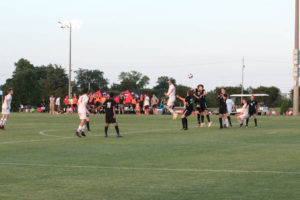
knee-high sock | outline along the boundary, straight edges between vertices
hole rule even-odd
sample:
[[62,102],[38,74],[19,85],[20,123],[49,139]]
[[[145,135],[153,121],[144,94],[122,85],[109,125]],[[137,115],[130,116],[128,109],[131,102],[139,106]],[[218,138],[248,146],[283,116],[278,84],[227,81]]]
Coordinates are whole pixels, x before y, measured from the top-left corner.
[[188,122],[187,118],[183,118],[185,119],[185,128],[188,129]]
[[210,117],[208,113],[206,116],[207,117],[207,121],[210,122]]
[[255,125],[256,127],[257,125],[257,119],[256,118],[254,119]]
[[0,125],[3,125],[3,120],[5,119],[1,118],[0,123]]
[[222,118],[223,117],[219,118],[220,128],[223,128],[223,119]]
[[81,132],[82,130],[82,126],[80,124],[77,130],[77,132]]
[[227,118],[229,122],[230,125],[232,125],[231,118],[229,115]]
[[184,130],[185,128],[185,118],[182,118],[182,126]]
[[84,126],[82,126],[81,130],[83,133],[86,127],[85,124]]
[[117,126],[115,126],[115,129],[118,136],[119,134],[119,127]]
[[198,125],[199,124],[201,123],[200,118],[200,114],[197,114]]
[[169,110],[172,115],[176,114],[175,113],[173,109],[174,108],[170,108]]
[[105,134],[107,134],[108,130],[108,126],[105,126]]
[[87,130],[90,131],[90,124],[88,120],[86,123]]
[[7,121],[6,117],[5,119],[4,117],[2,124],[5,125]]
[[227,128],[229,124],[228,123],[228,118],[225,118],[225,124]]
[[201,115],[201,123],[204,123],[204,115]]
[[247,117],[246,122],[246,126],[248,126],[249,119]]
[[246,125],[247,125],[247,119],[244,119],[244,120],[243,124]]

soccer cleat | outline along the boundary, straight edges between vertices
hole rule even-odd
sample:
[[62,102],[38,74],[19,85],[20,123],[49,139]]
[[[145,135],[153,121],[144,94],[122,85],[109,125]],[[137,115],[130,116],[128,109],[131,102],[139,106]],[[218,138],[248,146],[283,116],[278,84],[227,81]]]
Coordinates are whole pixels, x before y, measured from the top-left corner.
[[205,123],[201,123],[201,127],[204,127],[205,125]]
[[242,125],[244,124],[240,124],[240,127],[244,126]]
[[106,132],[104,137],[108,137],[108,134]]
[[86,137],[85,133],[83,132],[81,132],[81,136]]
[[209,122],[208,125],[208,127],[211,127],[212,126],[212,122]]
[[124,137],[120,134],[117,134],[117,137]]
[[198,128],[201,128],[201,124],[198,124]]
[[4,129],[4,126],[2,125],[0,125],[0,129]]
[[81,134],[80,136],[79,132],[76,131],[75,134],[77,136],[80,138],[81,138]]

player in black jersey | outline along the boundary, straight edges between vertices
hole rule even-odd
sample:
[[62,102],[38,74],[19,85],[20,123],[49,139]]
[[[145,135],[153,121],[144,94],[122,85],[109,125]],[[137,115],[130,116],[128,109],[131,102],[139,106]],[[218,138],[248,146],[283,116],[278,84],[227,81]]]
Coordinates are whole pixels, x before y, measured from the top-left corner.
[[[211,127],[212,121],[211,123],[210,117],[208,111],[207,105],[205,97],[207,94],[208,93],[204,90],[204,86],[201,84],[199,85],[198,86],[196,90],[195,88],[195,93],[194,93],[196,108],[197,111],[198,127],[202,127],[205,125],[204,120],[204,115],[206,115],[208,123],[208,127]],[[200,115],[201,117],[201,122],[200,119]]]
[[224,88],[221,89],[221,93],[218,97],[219,101],[219,117],[220,129],[223,129],[223,120],[222,118],[224,117],[226,124],[225,128],[228,128],[228,118],[227,120],[228,115],[227,106],[226,102],[227,98],[228,97],[226,93],[226,89]]
[[188,130],[188,124],[187,117],[192,114],[193,110],[193,104],[192,93],[189,89],[185,98],[183,98],[178,95],[176,95],[176,97],[184,102],[185,108],[183,115],[181,116],[182,122],[183,127],[182,130]]
[[90,112],[91,114],[93,109],[94,103],[93,105],[94,99],[93,94],[89,92],[88,94],[89,100],[87,104],[87,108],[89,112],[87,114],[86,126],[88,131],[90,132],[91,131],[90,128]]
[[107,96],[106,100],[103,105],[105,109],[106,120],[105,125],[105,137],[108,137],[108,133],[107,135],[109,124],[113,123],[117,134],[117,137],[124,137],[119,133],[119,129],[116,118],[116,103],[113,98],[114,94],[112,93],[111,93]]
[[255,124],[255,127],[257,127],[257,119],[256,115],[257,115],[258,104],[256,100],[254,98],[254,94],[253,96],[252,94],[251,99],[252,100],[248,101],[249,109],[249,116],[246,121],[246,127],[248,127],[248,123],[251,116],[253,116]]

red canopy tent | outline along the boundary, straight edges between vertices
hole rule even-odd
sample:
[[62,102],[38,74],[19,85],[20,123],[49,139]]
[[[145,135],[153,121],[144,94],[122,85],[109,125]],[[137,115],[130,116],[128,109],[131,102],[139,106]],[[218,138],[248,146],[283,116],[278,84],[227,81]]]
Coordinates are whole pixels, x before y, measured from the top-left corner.
[[[130,104],[131,103],[133,98],[130,92],[128,91],[130,90],[126,90],[126,91],[121,94],[123,94],[125,98],[125,102],[126,104]],[[119,103],[119,96],[121,95],[118,95],[114,100],[118,103]]]

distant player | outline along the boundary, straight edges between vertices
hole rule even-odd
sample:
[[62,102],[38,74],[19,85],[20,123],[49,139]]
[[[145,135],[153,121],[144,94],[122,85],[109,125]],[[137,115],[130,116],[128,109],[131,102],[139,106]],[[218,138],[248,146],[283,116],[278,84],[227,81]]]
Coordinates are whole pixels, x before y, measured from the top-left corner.
[[173,109],[175,105],[176,97],[176,89],[174,83],[175,85],[175,81],[174,79],[170,79],[169,82],[169,86],[168,93],[165,93],[165,95],[169,97],[167,105],[167,108],[173,116],[173,120],[176,120],[178,115],[178,113],[177,115]]
[[252,100],[248,101],[249,109],[249,117],[246,121],[246,125],[248,128],[248,123],[251,116],[253,116],[255,124],[255,127],[257,127],[257,119],[256,115],[257,115],[258,104],[256,100],[254,98],[254,94],[253,96],[252,94],[251,99]]
[[88,89],[84,89],[83,91],[83,95],[80,96],[77,103],[78,105],[78,114],[81,121],[79,126],[76,132],[75,133],[78,137],[82,137],[80,136],[86,137],[85,133],[84,132],[86,124],[87,119],[87,115],[89,112],[87,107],[89,99],[88,94]]
[[231,117],[230,116],[233,110],[235,105],[233,101],[233,100],[228,98],[226,101],[228,116],[228,118],[227,116],[229,123],[229,125],[232,127]]
[[[244,99],[242,100],[243,104],[242,109],[240,114],[237,118],[238,122],[239,120],[240,126],[241,127],[242,127],[244,123],[244,121],[248,119],[249,115],[249,106],[246,99]],[[247,128],[247,123],[246,126]]]
[[[203,127],[205,126],[204,119],[204,115],[206,115],[208,123],[208,127],[211,127],[212,123],[210,119],[210,118],[209,114],[205,97],[207,94],[208,93],[204,90],[204,86],[201,84],[199,85],[198,86],[196,90],[195,88],[195,92],[194,94],[196,106],[197,112],[198,125],[199,127]],[[201,117],[201,122],[200,119],[200,115]]]
[[218,96],[219,100],[219,117],[220,129],[223,129],[223,118],[224,116],[225,124],[225,128],[228,128],[228,114],[226,101],[227,99],[226,89],[224,88],[221,89],[221,94]]
[[8,93],[5,97],[2,105],[2,117],[0,123],[0,129],[3,129],[4,131],[4,127],[7,121],[8,117],[10,114],[11,106],[13,91],[14,90],[10,89],[9,88]]
[[117,137],[123,137],[120,133],[116,118],[116,103],[113,98],[114,94],[112,93],[110,93],[107,97],[107,98],[103,105],[105,109],[106,120],[105,125],[105,137],[108,137],[108,130],[109,124],[113,123],[117,134]]
[[183,126],[182,130],[188,130],[188,124],[187,117],[192,114],[193,110],[193,100],[192,95],[190,90],[187,91],[187,96],[184,98],[183,98],[178,95],[176,95],[176,97],[184,102],[185,108],[183,115],[181,116],[182,122],[182,126]]

